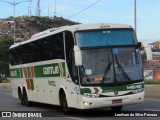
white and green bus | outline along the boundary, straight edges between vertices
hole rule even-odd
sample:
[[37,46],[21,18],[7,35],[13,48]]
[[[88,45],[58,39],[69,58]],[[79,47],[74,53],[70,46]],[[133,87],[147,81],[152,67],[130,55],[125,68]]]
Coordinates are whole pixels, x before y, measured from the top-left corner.
[[12,45],[9,50],[10,56],[10,72],[13,96],[20,99],[23,105],[29,106],[31,102],[37,102],[61,106],[65,112],[70,112],[72,108],[81,109],[90,109],[106,107],[111,107],[115,111],[120,111],[123,105],[140,103],[144,101],[144,90],[143,71],[140,50],[141,44],[137,41],[135,33],[132,27],[128,25],[118,24],[78,24],[80,25],[66,26],[47,30],[43,32],[33,35],[30,40]]

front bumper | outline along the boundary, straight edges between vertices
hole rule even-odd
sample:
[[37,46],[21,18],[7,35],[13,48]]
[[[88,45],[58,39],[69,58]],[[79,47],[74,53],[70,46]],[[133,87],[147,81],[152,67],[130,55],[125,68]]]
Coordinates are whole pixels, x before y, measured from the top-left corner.
[[[82,98],[81,101],[82,99],[81,104],[81,109],[86,109],[101,108],[107,107],[118,106],[122,105],[133,104],[142,103],[144,100],[144,92],[139,93],[130,95],[121,96],[111,97],[103,97],[93,98],[89,98],[82,96],[80,97]],[[112,101],[116,100],[114,101],[118,100],[116,101],[120,100],[122,102],[118,102],[116,103]]]

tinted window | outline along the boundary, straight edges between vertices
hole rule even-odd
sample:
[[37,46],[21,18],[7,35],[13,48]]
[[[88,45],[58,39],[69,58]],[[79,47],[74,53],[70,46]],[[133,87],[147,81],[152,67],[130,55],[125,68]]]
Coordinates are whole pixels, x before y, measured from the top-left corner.
[[11,65],[13,65],[29,63],[35,62],[48,60],[55,59],[64,59],[64,48],[63,37],[63,33],[59,33],[59,34],[54,35],[41,39],[40,39],[36,41],[19,46],[13,49],[10,49],[10,61]]

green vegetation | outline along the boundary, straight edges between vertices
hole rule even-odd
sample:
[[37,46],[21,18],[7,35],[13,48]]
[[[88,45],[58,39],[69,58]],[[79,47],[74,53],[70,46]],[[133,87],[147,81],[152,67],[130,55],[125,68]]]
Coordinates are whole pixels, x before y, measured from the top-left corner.
[[57,17],[52,19],[45,17],[32,17],[31,20],[28,20],[29,24],[30,27],[31,25],[33,29],[34,28],[39,31],[43,31],[49,29],[50,28],[54,28],[68,25],[72,25],[79,24],[79,23],[67,20],[61,17]]
[[160,84],[160,80],[144,80],[144,83],[147,84]]
[[8,37],[6,38],[0,38],[0,76],[1,74],[7,76],[9,75],[9,48],[13,43],[13,39]]
[[11,82],[8,78],[7,80],[3,80],[2,83],[11,83]]

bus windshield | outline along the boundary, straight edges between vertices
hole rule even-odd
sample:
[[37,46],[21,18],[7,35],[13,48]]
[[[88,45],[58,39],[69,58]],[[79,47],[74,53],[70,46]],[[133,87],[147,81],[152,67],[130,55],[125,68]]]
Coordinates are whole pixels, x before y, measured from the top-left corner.
[[90,47],[101,46],[105,46],[122,45],[133,45],[137,42],[135,38],[135,32],[131,29],[115,29],[111,30],[106,30],[84,31],[80,31],[76,33],[77,43],[79,47]]
[[[82,64],[83,64],[80,68],[81,85],[91,85],[118,84],[116,85],[127,83],[132,83],[137,82],[143,80],[141,57],[139,48],[138,48],[134,46],[129,46],[128,48],[128,45],[133,45],[137,42],[136,41],[134,37],[133,31],[129,30],[130,31],[124,30],[120,31],[116,30],[111,31],[110,29],[110,32],[98,31],[77,32],[76,34],[77,40],[77,44],[80,46],[82,54]],[[112,34],[113,31],[113,36]],[[88,32],[88,37],[87,35]],[[98,36],[95,35],[97,34]]]

